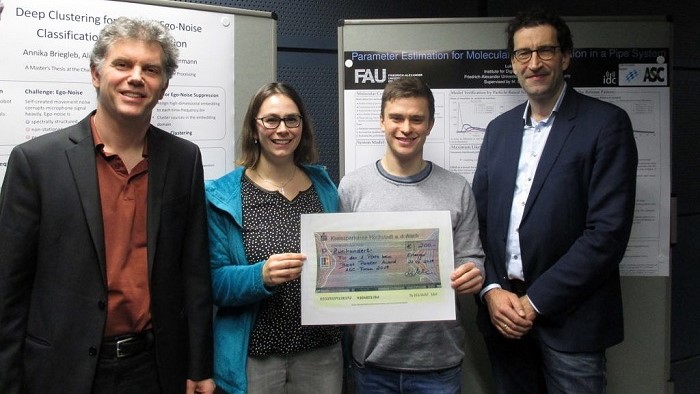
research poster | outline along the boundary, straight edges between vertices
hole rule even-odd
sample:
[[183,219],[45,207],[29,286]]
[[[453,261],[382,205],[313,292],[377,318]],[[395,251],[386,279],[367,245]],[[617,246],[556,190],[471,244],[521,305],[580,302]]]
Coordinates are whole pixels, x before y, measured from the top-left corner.
[[153,111],[152,124],[169,132],[198,144],[201,148],[206,179],[217,178],[233,168],[234,154],[234,15],[230,14],[118,1],[90,0],[1,0],[4,6],[0,18],[0,123],[0,182],[4,176],[10,152],[15,145],[78,122],[96,107],[96,92],[91,82],[89,63],[90,53],[100,31],[106,24],[120,16],[143,17],[157,20],[173,34],[179,49],[179,65],[164,97]]
[[[375,161],[383,155],[385,148],[384,136],[379,127],[382,88],[388,82],[400,76],[420,76],[431,86],[435,99],[435,123],[424,149],[426,159],[472,180],[485,130],[490,120],[525,101],[526,97],[512,72],[509,54],[504,49],[472,50],[456,48],[452,50],[428,51],[397,50],[393,51],[344,51],[344,90],[343,94],[344,146],[344,174]],[[626,110],[632,121],[639,154],[635,219],[628,249],[621,266],[622,274],[629,276],[669,276],[670,200],[670,73],[668,48],[626,48],[581,48],[574,51],[570,68],[566,74],[567,83],[583,93],[615,104]]]

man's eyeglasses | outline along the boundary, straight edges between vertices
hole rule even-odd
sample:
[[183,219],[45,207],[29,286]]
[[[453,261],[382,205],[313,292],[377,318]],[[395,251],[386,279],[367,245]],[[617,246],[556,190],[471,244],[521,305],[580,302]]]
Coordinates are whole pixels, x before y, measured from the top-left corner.
[[529,62],[531,58],[533,53],[536,52],[539,59],[546,61],[550,60],[554,57],[559,46],[543,46],[533,50],[531,49],[521,49],[513,51],[512,55],[517,61],[522,63]]
[[255,119],[261,121],[263,125],[266,129],[277,129],[282,121],[287,128],[295,128],[300,126],[303,117],[299,115],[292,115],[282,118],[275,116],[268,116],[257,118]]

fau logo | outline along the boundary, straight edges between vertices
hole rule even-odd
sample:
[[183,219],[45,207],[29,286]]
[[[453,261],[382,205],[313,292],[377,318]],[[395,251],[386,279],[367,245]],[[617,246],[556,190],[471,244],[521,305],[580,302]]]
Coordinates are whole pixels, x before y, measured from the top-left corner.
[[386,69],[354,69],[354,83],[381,83],[386,82],[387,79],[386,74]]

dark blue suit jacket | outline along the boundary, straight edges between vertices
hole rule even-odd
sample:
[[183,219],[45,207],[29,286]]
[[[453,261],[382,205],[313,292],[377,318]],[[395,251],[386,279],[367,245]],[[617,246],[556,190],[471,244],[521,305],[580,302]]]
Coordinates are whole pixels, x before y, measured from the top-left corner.
[[[623,340],[623,320],[619,268],[630,234],[635,202],[637,151],[630,119],[623,110],[613,105],[581,94],[570,88],[566,92],[556,117],[538,166],[519,229],[522,263],[528,295],[541,314],[536,319],[536,333],[548,346],[561,351],[585,352],[602,350]],[[479,214],[480,234],[486,254],[486,286],[496,283],[509,290],[506,266],[506,238],[522,139],[525,103],[495,118],[488,126],[481,149],[473,184]],[[481,303],[478,318],[481,331],[486,335],[499,335],[490,322],[487,307]]]

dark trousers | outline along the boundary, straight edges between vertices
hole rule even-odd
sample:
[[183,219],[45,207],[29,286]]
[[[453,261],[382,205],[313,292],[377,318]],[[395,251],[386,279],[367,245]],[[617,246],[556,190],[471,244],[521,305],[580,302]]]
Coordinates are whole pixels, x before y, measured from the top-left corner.
[[131,394],[135,393],[156,394],[161,394],[156,366],[154,348],[129,357],[110,359],[100,359],[98,363],[98,367],[93,385],[92,394]]

